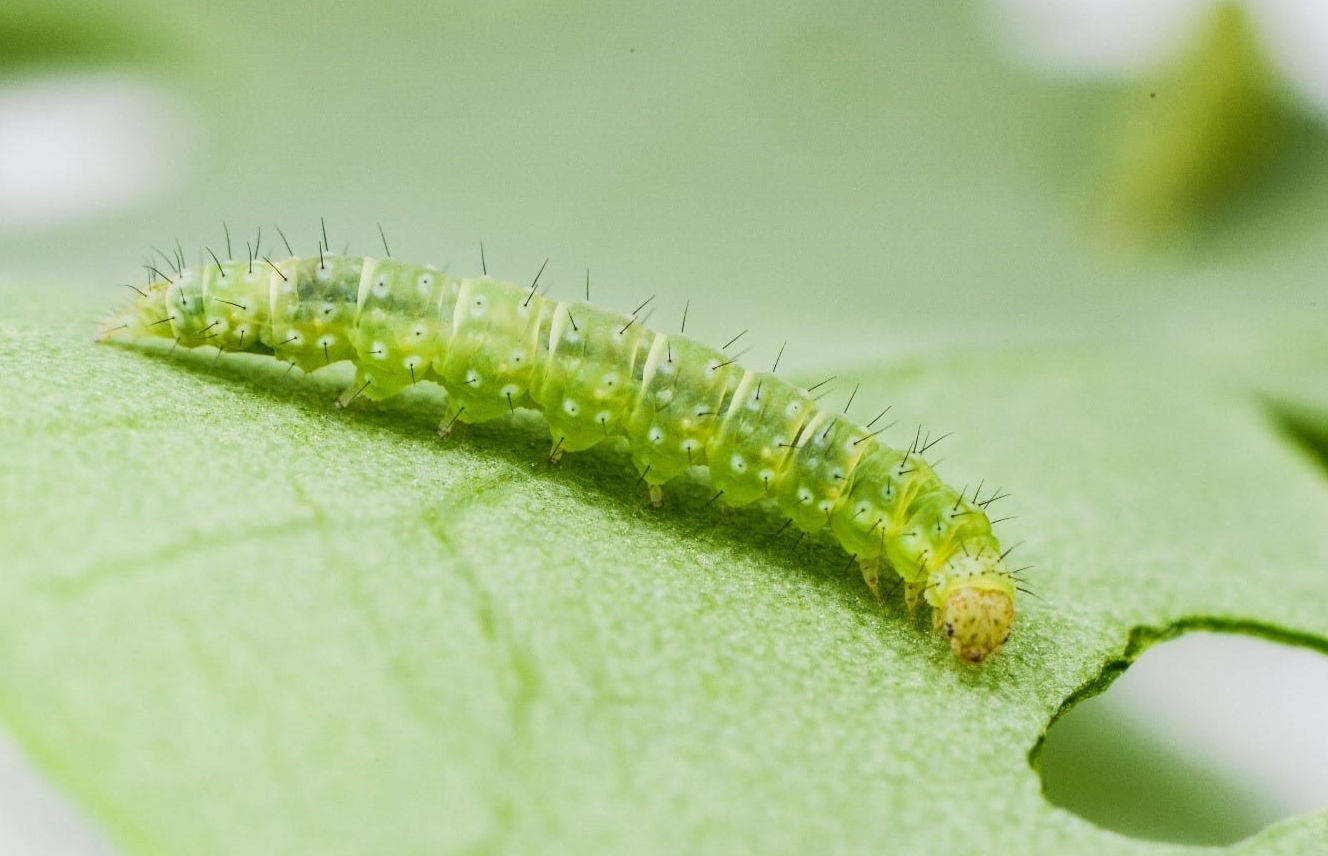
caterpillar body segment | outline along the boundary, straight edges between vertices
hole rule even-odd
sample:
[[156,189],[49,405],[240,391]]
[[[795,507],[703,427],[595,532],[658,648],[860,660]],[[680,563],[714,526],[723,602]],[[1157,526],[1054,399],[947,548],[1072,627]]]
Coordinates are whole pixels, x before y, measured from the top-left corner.
[[625,316],[584,303],[551,305],[545,333],[537,336],[541,366],[535,374],[534,405],[546,416],[557,455],[588,449],[610,436],[624,433],[635,403],[633,394],[640,388],[653,337],[649,330]]
[[731,505],[745,505],[767,496],[773,496],[788,459],[792,456],[796,439],[816,406],[809,393],[780,380],[772,374],[760,374],[747,371],[737,386],[718,431],[708,445],[709,472],[712,484]]
[[1013,622],[1015,585],[983,507],[941,481],[917,450],[890,449],[870,429],[817,405],[810,392],[768,373],[750,372],[716,349],[679,334],[654,333],[632,317],[590,305],[552,301],[528,289],[487,277],[463,278],[396,260],[321,254],[317,257],[208,264],[146,285],[132,304],[103,324],[99,339],[166,337],[185,347],[212,345],[224,350],[271,354],[308,372],[347,359],[355,364],[355,380],[337,399],[342,407],[360,396],[379,401],[425,379],[443,385],[449,401],[439,432],[446,435],[456,423],[483,422],[525,407],[541,411],[550,427],[553,459],[623,435],[653,501],[662,498],[661,485],[695,466],[706,466],[718,496],[734,506],[767,499],[804,532],[828,529],[859,565],[865,582],[880,596],[880,576],[888,568],[900,577],[910,612],[922,601],[932,608],[934,626],[962,659],[978,663],[1002,648]]
[[715,435],[725,407],[744,371],[722,352],[679,334],[656,333],[644,367],[638,396],[624,425],[636,467],[649,485],[661,485],[696,465],[705,466],[708,461],[708,442]]

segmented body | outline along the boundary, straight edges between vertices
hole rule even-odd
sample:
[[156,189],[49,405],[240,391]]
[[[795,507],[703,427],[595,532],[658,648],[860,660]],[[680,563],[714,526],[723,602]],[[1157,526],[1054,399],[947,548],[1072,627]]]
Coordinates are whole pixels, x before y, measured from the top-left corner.
[[446,435],[455,424],[492,420],[520,407],[535,408],[547,419],[553,442],[552,458],[589,448],[612,436],[626,436],[636,468],[658,503],[662,485],[694,466],[705,466],[721,500],[737,506],[768,499],[799,528],[808,533],[827,528],[860,565],[867,584],[878,593],[882,567],[899,574],[911,610],[921,598],[934,608],[934,622],[964,659],[979,661],[1002,647],[1012,622],[1015,585],[983,507],[942,481],[915,450],[889,449],[871,429],[818,406],[810,392],[769,374],[746,370],[723,352],[682,335],[651,331],[634,318],[585,303],[557,302],[525,288],[487,277],[464,278],[395,260],[325,254],[276,262],[222,262],[189,269],[147,285],[131,307],[104,324],[101,338],[152,336],[173,338],[182,346],[269,353],[308,372],[347,359],[356,365],[356,379],[337,401],[343,405],[360,396],[379,401],[425,379],[443,385],[449,401],[439,432]]

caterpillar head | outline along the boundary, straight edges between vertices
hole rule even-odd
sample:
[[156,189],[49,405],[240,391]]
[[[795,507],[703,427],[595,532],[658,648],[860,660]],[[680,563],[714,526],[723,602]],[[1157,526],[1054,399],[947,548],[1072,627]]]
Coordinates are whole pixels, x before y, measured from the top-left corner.
[[955,654],[969,662],[980,663],[988,657],[999,652],[1009,635],[1014,619],[1013,602],[1009,595],[998,589],[959,586],[952,590],[943,607],[934,613],[940,629],[945,633]]
[[947,637],[954,653],[965,661],[978,663],[999,652],[1010,634],[1014,619],[1013,582],[998,559],[988,556],[962,557],[951,562],[942,582],[940,598],[934,605],[933,618],[935,629]]

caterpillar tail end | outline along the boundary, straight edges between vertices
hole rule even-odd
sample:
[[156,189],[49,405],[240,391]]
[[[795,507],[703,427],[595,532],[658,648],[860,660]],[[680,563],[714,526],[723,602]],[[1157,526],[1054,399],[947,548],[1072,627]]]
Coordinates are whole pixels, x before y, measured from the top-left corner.
[[1008,638],[1014,619],[1014,608],[1012,599],[1008,593],[999,589],[958,586],[952,590],[941,608],[935,609],[934,618],[936,628],[943,631],[948,638],[953,652],[963,660],[976,664],[999,652]]
[[162,322],[169,317],[165,307],[165,295],[169,282],[158,281],[141,288],[130,286],[136,293],[130,303],[114,312],[99,323],[94,341],[98,343],[111,341],[157,337],[174,337],[171,324]]
[[124,340],[142,337],[145,333],[136,316],[130,312],[117,312],[101,321],[98,325],[94,341],[100,343],[124,339]]

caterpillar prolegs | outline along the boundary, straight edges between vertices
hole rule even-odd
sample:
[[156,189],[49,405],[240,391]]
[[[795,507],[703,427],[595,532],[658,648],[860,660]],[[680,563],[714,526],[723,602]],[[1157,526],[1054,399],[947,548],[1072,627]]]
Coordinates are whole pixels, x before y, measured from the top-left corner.
[[933,624],[962,660],[980,662],[1003,647],[1013,623],[1015,585],[982,503],[946,485],[923,459],[917,442],[908,451],[889,448],[878,439],[880,433],[818,406],[811,392],[766,373],[748,371],[723,352],[682,335],[653,332],[635,318],[589,304],[552,301],[525,287],[483,276],[467,278],[389,259],[321,254],[284,260],[219,261],[162,274],[138,292],[132,304],[102,324],[99,340],[163,336],[183,346],[269,354],[309,372],[347,359],[356,365],[355,381],[336,400],[343,407],[358,397],[383,400],[420,381],[432,380],[445,388],[449,404],[439,430],[445,437],[456,423],[482,423],[523,407],[541,411],[552,435],[551,459],[592,447],[609,437],[624,436],[653,503],[662,502],[661,485],[695,466],[705,466],[718,497],[735,506],[767,499],[805,533],[829,528],[879,599],[883,568],[899,575],[910,614],[922,600],[933,609]]

